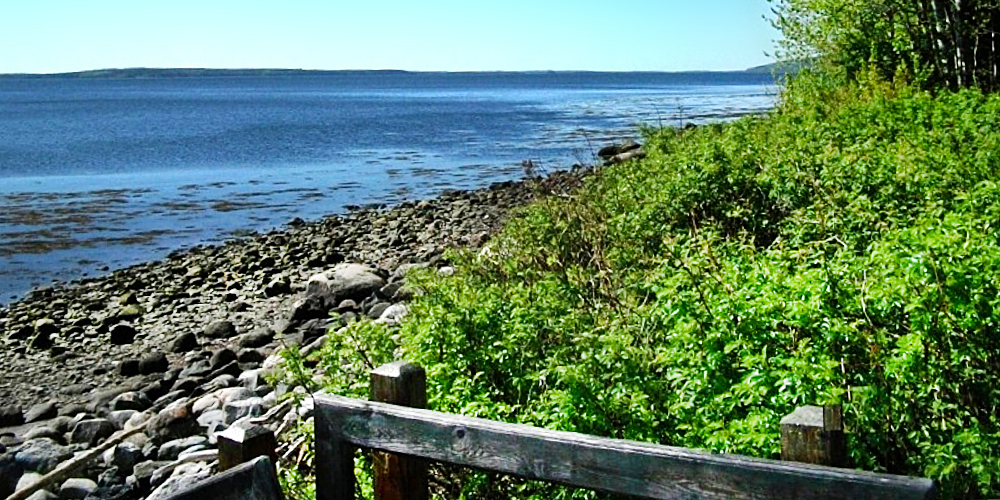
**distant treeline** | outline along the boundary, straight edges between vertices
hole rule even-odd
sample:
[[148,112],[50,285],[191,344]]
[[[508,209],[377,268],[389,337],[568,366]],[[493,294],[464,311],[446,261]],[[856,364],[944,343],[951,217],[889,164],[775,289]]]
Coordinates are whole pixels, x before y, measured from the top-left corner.
[[[122,69],[104,69],[75,72],[44,74],[0,74],[0,78],[30,78],[34,79],[51,78],[110,79],[194,78],[199,77],[243,77],[344,75],[401,74],[413,73],[418,74],[445,74],[450,72],[413,72],[401,70],[314,70],[292,69],[220,69],[198,68],[124,68]],[[717,72],[701,71],[679,72],[638,72],[641,73],[702,76],[734,76],[750,74],[784,74],[792,66],[771,64],[748,69],[744,71],[721,71]],[[583,71],[497,71],[495,72],[453,72],[457,74],[582,74],[609,74],[615,72]]]

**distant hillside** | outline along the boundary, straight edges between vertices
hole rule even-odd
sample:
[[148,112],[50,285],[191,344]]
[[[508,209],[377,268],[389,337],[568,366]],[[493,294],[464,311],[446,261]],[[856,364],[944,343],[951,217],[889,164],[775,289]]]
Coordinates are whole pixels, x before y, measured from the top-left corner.
[[780,76],[797,73],[808,66],[812,61],[792,61],[790,62],[778,62],[760,66],[753,67],[745,70],[745,73],[756,74],[766,74]]
[[[0,74],[0,77],[33,78],[129,79],[178,78],[211,77],[248,77],[341,74],[346,71],[305,70],[299,69],[219,69],[197,68],[125,68],[123,69],[104,69],[75,72],[47,74]],[[351,73],[406,73],[399,70],[352,70]]]
[[[0,74],[0,78],[33,79],[64,78],[85,79],[138,79],[228,77],[303,76],[386,74],[406,74],[410,73],[423,74],[509,75],[555,74],[600,75],[612,75],[619,72],[585,71],[483,71],[461,72],[415,72],[400,70],[314,70],[292,69],[220,69],[198,68],[113,68],[75,72],[44,74]],[[746,75],[772,76],[770,68],[774,65],[769,65],[742,71],[696,71],[674,72],[629,72],[627,73],[663,74],[714,79],[739,78]]]

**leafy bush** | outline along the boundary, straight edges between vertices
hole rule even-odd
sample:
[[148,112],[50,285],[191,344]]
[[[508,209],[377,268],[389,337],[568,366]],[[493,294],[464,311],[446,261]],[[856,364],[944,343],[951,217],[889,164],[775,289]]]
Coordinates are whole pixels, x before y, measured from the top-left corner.
[[455,255],[459,272],[452,278],[425,277],[422,284],[429,292],[419,300],[399,339],[399,354],[428,368],[432,406],[441,410],[593,434],[774,458],[780,453],[778,420],[801,404],[845,403],[853,465],[867,469],[936,478],[946,498],[996,494],[1000,485],[1000,428],[998,424],[1000,339],[995,318],[1000,282],[1000,192],[995,182],[1000,154],[1000,99],[973,91],[936,95],[874,82],[851,88],[830,88],[803,78],[772,116],[688,131],[649,130],[648,160],[604,169],[571,198],[548,198],[527,209],[482,253]]
[[[424,290],[400,331],[365,322],[332,334],[319,359],[336,393],[365,396],[368,370],[393,359],[408,359],[426,367],[432,409],[585,433],[778,459],[780,418],[803,404],[844,403],[851,464],[862,469],[935,478],[944,498],[986,497],[1000,494],[1000,334],[996,320],[1000,304],[1000,183],[1000,98],[971,91],[936,95],[874,81],[849,87],[832,87],[804,76],[793,83],[772,115],[687,131],[647,129],[647,160],[600,169],[573,196],[545,198],[522,211],[482,252],[451,254],[458,273],[448,278],[417,270],[409,279]],[[465,497],[583,498],[594,494],[476,474],[463,474],[457,490]]]

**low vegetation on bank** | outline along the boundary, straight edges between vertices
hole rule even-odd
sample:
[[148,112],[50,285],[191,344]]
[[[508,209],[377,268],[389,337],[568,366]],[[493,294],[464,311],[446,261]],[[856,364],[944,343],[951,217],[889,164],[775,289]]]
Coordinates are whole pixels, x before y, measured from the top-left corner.
[[[427,369],[431,409],[577,432],[770,458],[780,456],[779,419],[801,405],[843,403],[853,467],[937,479],[943,498],[985,497],[1000,492],[1000,332],[997,321],[1000,304],[1000,186],[996,177],[1000,152],[1000,97],[969,90],[933,94],[875,78],[853,85],[829,85],[820,77],[802,76],[789,86],[776,110],[768,116],[686,130],[646,129],[648,159],[600,169],[571,196],[547,196],[525,209],[480,251],[452,253],[454,276],[410,272],[423,289],[401,331],[366,322],[332,334],[319,358],[330,391],[365,397],[368,369],[397,358],[419,363]],[[464,497],[588,495],[469,473],[459,478]]]

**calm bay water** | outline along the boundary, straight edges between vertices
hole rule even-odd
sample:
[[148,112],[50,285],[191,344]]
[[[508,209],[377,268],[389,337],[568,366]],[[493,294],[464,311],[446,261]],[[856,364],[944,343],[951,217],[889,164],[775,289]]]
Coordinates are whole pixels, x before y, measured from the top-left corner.
[[66,281],[165,256],[170,251],[205,243],[218,243],[238,235],[275,228],[295,217],[311,219],[343,211],[345,206],[428,198],[443,190],[472,188],[521,177],[520,161],[528,159],[548,170],[568,168],[575,163],[593,163],[593,152],[609,142],[638,137],[637,124],[672,125],[718,121],[764,111],[773,105],[777,91],[770,76],[745,74],[557,73],[458,73],[345,72],[313,75],[127,79],[85,79],[68,77],[0,78],[0,304],[56,280]]

